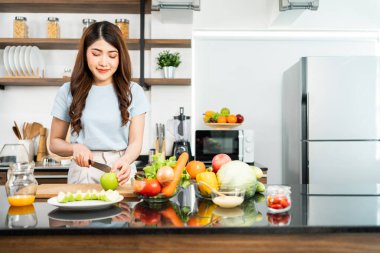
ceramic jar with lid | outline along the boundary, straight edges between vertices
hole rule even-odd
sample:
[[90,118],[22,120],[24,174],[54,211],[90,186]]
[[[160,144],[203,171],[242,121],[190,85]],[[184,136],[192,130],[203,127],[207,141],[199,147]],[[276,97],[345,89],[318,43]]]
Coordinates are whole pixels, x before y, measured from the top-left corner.
[[59,19],[56,17],[48,17],[47,24],[47,30],[48,38],[59,38],[60,36],[60,32]]
[[27,38],[28,36],[27,18],[25,17],[20,16],[16,16],[14,20],[13,27],[13,37],[16,38]]
[[129,37],[129,20],[127,19],[115,19],[115,23],[120,29],[122,33],[122,35],[124,39],[128,39]]
[[34,162],[29,163],[15,163],[11,164],[8,170],[7,177],[7,181],[5,185],[8,201],[11,206],[26,206],[30,205],[34,202],[36,195],[38,183],[34,176]]

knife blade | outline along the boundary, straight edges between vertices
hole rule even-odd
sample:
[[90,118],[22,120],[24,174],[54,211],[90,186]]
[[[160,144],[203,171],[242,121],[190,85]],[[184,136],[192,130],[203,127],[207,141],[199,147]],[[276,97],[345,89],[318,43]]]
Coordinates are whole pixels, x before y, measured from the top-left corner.
[[105,164],[99,163],[92,160],[89,160],[89,164],[90,163],[92,167],[96,168],[107,173],[111,171],[111,167]]

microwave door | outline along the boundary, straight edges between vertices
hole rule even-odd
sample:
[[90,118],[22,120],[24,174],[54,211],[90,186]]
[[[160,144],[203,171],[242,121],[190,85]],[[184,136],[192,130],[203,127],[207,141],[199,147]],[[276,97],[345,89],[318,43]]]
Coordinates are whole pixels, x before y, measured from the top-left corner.
[[231,130],[226,131],[220,130],[196,130],[196,152],[195,159],[206,162],[207,163],[211,162],[213,157],[218,154],[222,153],[226,154],[230,156],[232,160],[239,160],[239,131]]

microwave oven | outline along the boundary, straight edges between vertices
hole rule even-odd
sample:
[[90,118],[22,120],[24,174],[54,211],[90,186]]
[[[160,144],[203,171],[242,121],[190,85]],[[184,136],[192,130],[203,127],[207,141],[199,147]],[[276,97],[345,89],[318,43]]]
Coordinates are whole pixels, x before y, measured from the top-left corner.
[[210,163],[215,155],[222,153],[226,154],[230,156],[232,160],[239,160],[248,163],[254,163],[254,137],[253,130],[196,130],[195,135],[195,159],[206,163]]

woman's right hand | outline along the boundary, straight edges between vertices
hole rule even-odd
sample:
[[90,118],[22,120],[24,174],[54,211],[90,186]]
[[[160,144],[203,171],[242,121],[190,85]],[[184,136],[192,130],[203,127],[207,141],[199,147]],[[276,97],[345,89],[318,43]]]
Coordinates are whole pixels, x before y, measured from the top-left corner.
[[93,159],[93,155],[92,153],[85,145],[81,144],[73,144],[73,158],[77,164],[78,165],[81,167],[88,167],[90,166],[89,161]]

